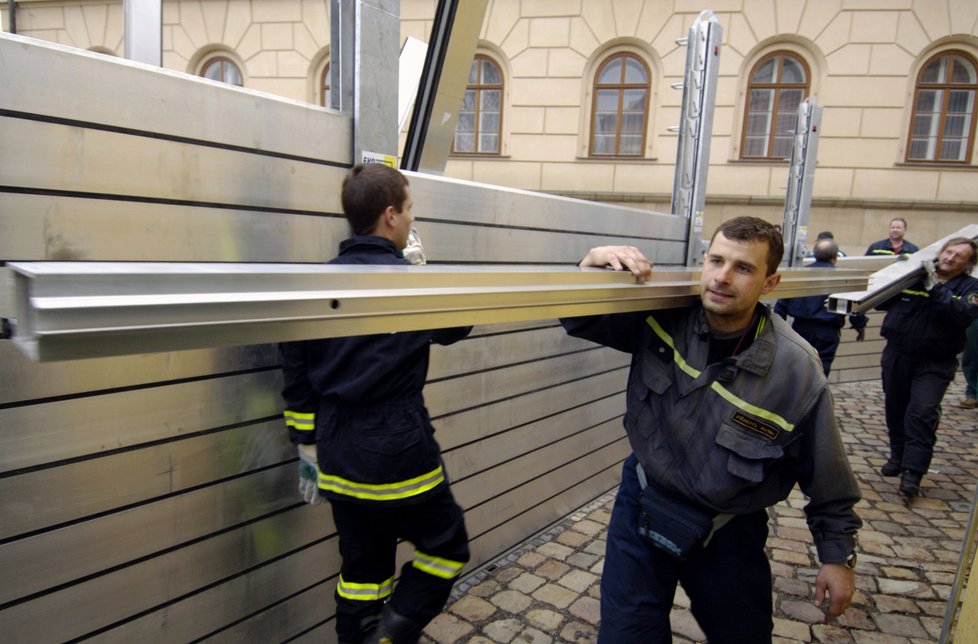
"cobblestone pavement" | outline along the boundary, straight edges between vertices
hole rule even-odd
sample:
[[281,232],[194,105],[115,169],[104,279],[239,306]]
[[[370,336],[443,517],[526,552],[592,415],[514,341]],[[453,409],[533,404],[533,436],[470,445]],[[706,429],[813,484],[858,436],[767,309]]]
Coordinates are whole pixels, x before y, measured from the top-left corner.
[[[860,533],[860,553],[856,572],[857,592],[850,610],[832,625],[821,624],[822,614],[812,603],[816,567],[815,550],[803,514],[804,498],[796,489],[788,499],[772,509],[768,545],[774,578],[775,642],[843,642],[896,644],[939,641],[970,516],[978,470],[978,411],[958,407],[964,391],[960,372],[944,400],[944,413],[932,466],[922,485],[922,495],[908,504],[897,494],[898,478],[883,478],[878,472],[888,455],[880,381],[831,385],[850,463],[861,485],[863,498],[857,509],[865,524]],[[425,644],[530,642],[534,644],[595,642],[606,529],[614,499],[614,490],[585,506],[506,555],[469,575],[457,585],[445,611],[429,625],[422,640]],[[688,610],[688,600],[680,588],[671,617],[675,643],[704,642],[704,636]]]

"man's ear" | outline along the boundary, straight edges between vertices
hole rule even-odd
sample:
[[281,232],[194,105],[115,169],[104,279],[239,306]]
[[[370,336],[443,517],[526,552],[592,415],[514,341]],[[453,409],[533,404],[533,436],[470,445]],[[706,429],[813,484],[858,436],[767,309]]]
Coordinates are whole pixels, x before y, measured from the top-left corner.
[[781,279],[781,274],[777,272],[773,274],[766,277],[764,288],[762,290],[762,295],[765,295],[771,292],[779,283]]
[[396,214],[395,210],[393,206],[389,206],[385,208],[381,215],[380,220],[385,229],[390,229],[394,228],[394,218]]

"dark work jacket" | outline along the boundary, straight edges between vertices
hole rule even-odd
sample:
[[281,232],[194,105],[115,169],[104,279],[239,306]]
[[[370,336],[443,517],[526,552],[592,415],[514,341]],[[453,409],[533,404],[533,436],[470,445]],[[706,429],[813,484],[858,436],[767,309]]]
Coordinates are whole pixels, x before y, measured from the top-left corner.
[[962,274],[942,284],[938,283],[928,292],[921,281],[880,305],[879,309],[887,311],[881,329],[881,334],[887,341],[887,346],[908,359],[946,361],[954,360],[965,347],[967,328],[973,320],[978,319],[978,280],[968,275]]
[[781,319],[759,305],[760,322],[752,345],[735,356],[708,364],[710,331],[702,307],[566,319],[561,320],[568,333],[632,354],[628,380],[624,424],[632,449],[651,483],[676,493],[692,503],[719,513],[745,514],[762,510],[786,498],[796,483],[809,499],[805,512],[822,563],[842,563],[853,550],[860,521],[853,508],[861,496],[842,444],[827,383],[813,349]]
[[[801,320],[812,320],[841,329],[845,324],[846,316],[830,312],[826,308],[827,295],[815,295],[811,296],[777,300],[774,311],[785,320],[788,315]],[[865,327],[868,320],[864,314],[854,314],[849,316],[853,328],[859,329]],[[830,262],[816,261],[808,267],[815,269],[834,269],[835,265]]]
[[[286,343],[282,345],[286,423],[293,443],[317,444],[320,492],[329,497],[358,502],[408,503],[421,500],[430,491],[445,483],[440,454],[422,395],[428,368],[431,342],[448,345],[465,337],[472,327],[391,333]],[[340,243],[340,255],[329,264],[402,265],[410,264],[388,239],[370,236],[356,236]]]
[[[865,255],[896,255],[889,238],[872,243],[868,248]],[[903,255],[915,253],[920,249],[916,245],[904,239],[899,254]]]

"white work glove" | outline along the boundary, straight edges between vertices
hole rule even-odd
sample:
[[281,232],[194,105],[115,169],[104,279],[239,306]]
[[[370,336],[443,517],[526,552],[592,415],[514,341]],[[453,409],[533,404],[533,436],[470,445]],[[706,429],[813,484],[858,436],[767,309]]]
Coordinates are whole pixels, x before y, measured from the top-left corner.
[[318,467],[316,445],[298,444],[299,468],[299,490],[300,494],[307,503],[314,505],[322,503],[322,499],[318,492]]
[[403,256],[407,259],[414,265],[426,265],[426,260],[424,251],[418,231],[412,227],[409,233],[407,244],[403,252]]
[[925,271],[924,284],[925,290],[929,292],[939,282],[936,270],[936,265],[935,261],[929,260],[922,260],[922,266]]

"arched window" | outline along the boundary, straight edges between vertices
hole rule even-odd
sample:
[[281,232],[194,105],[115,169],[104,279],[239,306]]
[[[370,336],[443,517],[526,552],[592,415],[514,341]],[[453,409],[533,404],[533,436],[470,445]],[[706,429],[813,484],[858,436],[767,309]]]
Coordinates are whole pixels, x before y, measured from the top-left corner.
[[978,68],[973,58],[961,51],[946,51],[934,57],[926,63],[918,75],[914,96],[914,105],[906,160],[914,162],[938,162],[969,163],[974,142],[975,124],[975,100],[978,89]]
[[236,86],[243,86],[243,78],[239,69],[235,63],[226,57],[218,56],[208,60],[202,67],[201,76],[209,79],[227,83]]
[[319,90],[320,105],[326,107],[330,107],[330,67],[329,63],[326,63],[320,77]]
[[487,154],[498,155],[500,151],[500,139],[502,119],[503,77],[499,66],[489,58],[483,55],[476,55],[473,62],[458,119],[452,152],[466,154]]
[[759,61],[751,72],[748,82],[746,107],[741,149],[741,159],[771,159],[782,160],[790,158],[799,105],[810,92],[810,75],[806,64],[801,58],[789,52],[779,51],[768,55]]
[[612,56],[601,65],[595,77],[592,106],[590,156],[642,157],[645,145],[645,136],[651,81],[649,71],[644,62],[632,54],[620,53]]

